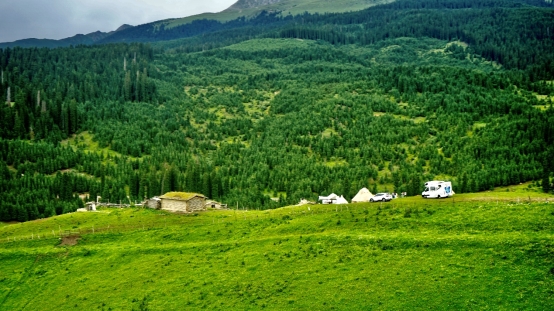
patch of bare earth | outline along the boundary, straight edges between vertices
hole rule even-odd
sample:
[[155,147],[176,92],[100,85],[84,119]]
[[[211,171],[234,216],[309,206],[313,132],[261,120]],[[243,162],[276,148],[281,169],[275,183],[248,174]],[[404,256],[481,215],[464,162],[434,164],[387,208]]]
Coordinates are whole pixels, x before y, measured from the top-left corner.
[[70,235],[68,236],[63,236],[61,239],[60,247],[61,246],[73,246],[77,244],[80,237],[79,235]]

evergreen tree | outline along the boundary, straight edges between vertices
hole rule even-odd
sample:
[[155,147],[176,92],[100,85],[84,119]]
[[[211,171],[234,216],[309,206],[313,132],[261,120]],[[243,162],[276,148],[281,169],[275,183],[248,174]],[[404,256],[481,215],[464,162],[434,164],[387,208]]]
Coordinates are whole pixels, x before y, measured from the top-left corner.
[[27,211],[24,207],[18,204],[16,205],[17,217],[17,221],[22,222],[28,221],[29,219]]
[[543,174],[542,183],[541,182],[542,189],[544,193],[548,193],[552,190],[551,188],[549,175],[550,175],[548,171],[545,170]]

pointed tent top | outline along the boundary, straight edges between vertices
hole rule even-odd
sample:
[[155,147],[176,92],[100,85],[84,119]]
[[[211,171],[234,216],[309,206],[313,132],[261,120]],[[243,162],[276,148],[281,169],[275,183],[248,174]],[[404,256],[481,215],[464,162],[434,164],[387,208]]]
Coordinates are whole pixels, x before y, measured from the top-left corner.
[[364,187],[365,188],[360,189],[358,193],[356,195],[352,200],[352,203],[363,202],[369,202],[370,198],[374,196],[373,195],[368,189]]
[[348,204],[348,202],[342,195],[336,200],[335,204]]

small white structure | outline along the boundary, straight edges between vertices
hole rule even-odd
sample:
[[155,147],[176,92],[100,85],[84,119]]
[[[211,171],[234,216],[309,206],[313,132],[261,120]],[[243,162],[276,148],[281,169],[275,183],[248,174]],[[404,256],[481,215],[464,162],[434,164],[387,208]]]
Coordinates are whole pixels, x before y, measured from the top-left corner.
[[322,201],[322,204],[348,204],[348,202],[342,195],[340,196],[337,195],[333,193],[326,197],[324,196],[319,196],[319,197],[318,201]]
[[227,204],[223,204],[223,203],[212,200],[206,200],[205,206],[206,208],[219,209],[227,209]]
[[148,208],[155,209],[161,209],[161,200],[160,198],[156,196],[146,201],[145,204]]
[[322,201],[322,204],[334,204],[339,197],[335,194],[333,193],[326,197],[324,196],[319,196],[318,201]]
[[422,197],[427,198],[442,198],[451,197],[454,193],[451,182],[441,181],[429,181],[425,183],[425,189],[422,193]]
[[[85,203],[84,211],[92,211],[96,211],[96,206],[98,206],[98,203],[96,202],[91,202],[93,201]],[[78,211],[82,211],[84,210],[79,209]]]
[[299,203],[295,206],[310,205],[315,204],[315,203],[305,199],[301,199]]
[[336,200],[335,204],[348,204],[348,202],[342,195]]
[[368,189],[364,187],[365,188],[360,189],[359,191],[352,200],[352,203],[369,202],[373,195]]

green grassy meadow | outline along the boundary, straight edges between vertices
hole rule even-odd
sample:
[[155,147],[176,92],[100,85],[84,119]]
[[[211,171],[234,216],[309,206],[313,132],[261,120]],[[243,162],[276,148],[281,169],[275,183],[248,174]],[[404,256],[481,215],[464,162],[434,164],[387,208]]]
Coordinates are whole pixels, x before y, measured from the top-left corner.
[[[24,223],[0,226],[0,310],[157,310],[196,309],[281,310],[285,309],[348,310],[552,310],[554,306],[554,198],[533,192],[499,192],[457,195],[453,199],[427,200],[417,197],[397,199],[389,203],[295,206],[272,210],[210,211],[188,215],[143,209],[104,209],[95,213],[75,213]],[[60,240],[59,232],[75,236]]]

